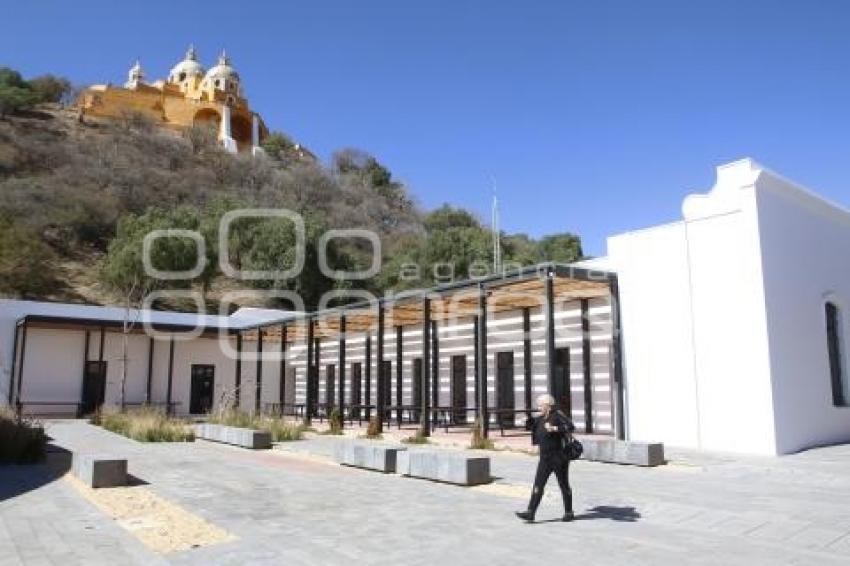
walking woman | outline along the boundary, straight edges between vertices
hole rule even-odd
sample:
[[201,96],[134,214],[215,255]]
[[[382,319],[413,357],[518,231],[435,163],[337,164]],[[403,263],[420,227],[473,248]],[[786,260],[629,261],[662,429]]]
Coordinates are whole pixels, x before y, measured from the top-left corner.
[[529,418],[525,428],[531,431],[533,444],[539,446],[539,459],[531,497],[526,511],[515,513],[519,518],[532,523],[544,493],[544,488],[551,474],[555,474],[562,494],[564,509],[563,521],[572,521],[574,517],[572,506],[572,494],[568,479],[569,467],[569,459],[564,450],[564,442],[575,428],[570,419],[561,411],[556,408],[554,399],[551,395],[545,394],[536,398],[540,416]]

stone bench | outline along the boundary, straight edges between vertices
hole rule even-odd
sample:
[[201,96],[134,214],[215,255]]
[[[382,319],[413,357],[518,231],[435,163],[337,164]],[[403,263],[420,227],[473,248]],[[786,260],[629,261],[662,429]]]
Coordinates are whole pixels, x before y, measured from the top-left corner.
[[656,466],[665,464],[663,444],[659,443],[648,443],[617,440],[612,439],[580,438],[584,448],[582,459],[595,461],[643,466]]
[[126,459],[106,454],[91,454],[74,452],[72,458],[72,470],[74,475],[88,486],[93,488],[125,486],[128,480]]
[[403,453],[406,448],[385,445],[372,441],[339,441],[334,447],[334,458],[339,464],[379,471],[385,473],[392,473],[396,471],[398,454]]
[[483,456],[471,456],[464,453],[445,451],[419,450],[407,450],[397,454],[397,473],[408,476],[467,486],[483,484],[491,482],[490,467],[490,458]]
[[270,432],[244,428],[215,424],[204,423],[195,425],[195,434],[197,438],[217,442],[224,443],[251,449],[269,449],[272,445]]

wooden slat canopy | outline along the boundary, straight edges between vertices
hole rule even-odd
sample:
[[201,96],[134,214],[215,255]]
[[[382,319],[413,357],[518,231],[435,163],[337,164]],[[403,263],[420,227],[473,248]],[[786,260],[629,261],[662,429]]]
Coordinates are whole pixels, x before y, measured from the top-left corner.
[[340,317],[346,317],[346,334],[372,332],[376,330],[379,304],[384,310],[385,328],[421,326],[424,318],[423,299],[430,298],[430,319],[437,322],[456,321],[472,318],[478,314],[479,293],[483,290],[487,293],[488,315],[503,312],[544,306],[546,298],[546,279],[551,277],[553,281],[553,294],[555,302],[610,296],[612,274],[555,264],[545,264],[502,275],[478,280],[471,280],[435,288],[411,292],[367,304],[361,303],[307,314],[303,317],[266,323],[242,331],[243,340],[256,341],[258,332],[262,331],[264,341],[280,342],[282,324],[287,326],[287,343],[297,343],[305,340],[308,320],[313,320],[315,338],[331,338],[339,335]]

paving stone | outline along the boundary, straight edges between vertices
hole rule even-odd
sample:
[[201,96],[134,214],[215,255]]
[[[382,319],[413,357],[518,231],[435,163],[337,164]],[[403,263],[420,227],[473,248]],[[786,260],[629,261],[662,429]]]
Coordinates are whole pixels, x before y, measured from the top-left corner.
[[[147,481],[149,490],[188,509],[238,537],[231,542],[162,556],[154,554],[66,485],[32,470],[38,467],[0,468],[0,556],[9,556],[6,540],[30,537],[48,559],[66,566],[73,564],[310,564],[356,563],[373,565],[424,564],[517,564],[555,562],[602,565],[634,564],[639,565],[846,565],[850,556],[850,541],[842,533],[850,524],[850,483],[843,479],[850,466],[850,448],[834,447],[787,458],[763,458],[672,452],[666,456],[689,465],[655,467],[614,466],[583,460],[570,465],[576,512],[583,518],[567,525],[557,521],[562,511],[555,478],[551,478],[535,525],[518,523],[512,512],[525,506],[537,459],[519,454],[455,450],[454,454],[489,455],[494,483],[486,488],[460,489],[453,486],[334,465],[335,438],[309,435],[307,440],[286,444],[287,451],[252,451],[217,443],[146,444],[134,442],[83,423],[50,423],[48,433],[65,448],[126,454],[134,475]],[[50,548],[58,535],[74,552],[60,562]],[[502,495],[495,487],[512,487]]]

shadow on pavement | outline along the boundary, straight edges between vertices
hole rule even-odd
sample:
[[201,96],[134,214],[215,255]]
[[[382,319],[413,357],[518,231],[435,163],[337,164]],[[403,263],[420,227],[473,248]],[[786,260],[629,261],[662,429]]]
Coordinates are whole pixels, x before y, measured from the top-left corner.
[[635,507],[629,506],[620,507],[614,506],[598,506],[575,516],[575,520],[583,520],[606,519],[623,522],[634,522],[642,517]]
[[71,468],[71,457],[70,452],[49,443],[46,448],[45,458],[43,462],[35,464],[10,464],[0,465],[0,501],[10,499],[41,487],[54,481],[62,476]]

